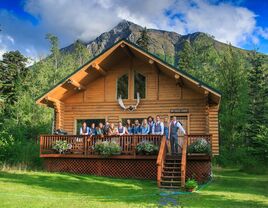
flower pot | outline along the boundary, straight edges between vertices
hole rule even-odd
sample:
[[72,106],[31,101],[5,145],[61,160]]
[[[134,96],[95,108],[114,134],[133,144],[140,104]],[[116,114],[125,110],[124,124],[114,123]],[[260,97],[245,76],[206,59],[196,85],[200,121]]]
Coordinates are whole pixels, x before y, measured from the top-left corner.
[[196,191],[196,188],[187,188],[186,191],[188,192],[192,192]]

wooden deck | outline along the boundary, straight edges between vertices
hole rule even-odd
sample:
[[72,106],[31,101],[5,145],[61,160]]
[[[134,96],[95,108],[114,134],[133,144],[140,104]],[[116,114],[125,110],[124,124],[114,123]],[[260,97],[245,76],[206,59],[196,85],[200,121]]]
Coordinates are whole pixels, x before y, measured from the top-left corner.
[[[64,136],[58,135],[40,135],[40,157],[44,158],[47,157],[70,158],[99,158],[104,156],[99,155],[94,152],[94,146],[96,142],[101,141],[115,141],[119,143],[122,150],[120,155],[109,156],[115,159],[141,159],[146,158],[156,159],[158,155],[137,155],[136,148],[137,144],[144,140],[148,141],[160,147],[161,140],[163,136],[159,135],[134,135],[112,136],[95,136],[89,137],[91,136],[69,135]],[[54,143],[59,140],[68,142],[67,143],[72,145],[71,149],[65,154],[60,154],[55,151],[52,147]]]
[[[158,186],[167,188],[169,182],[172,182],[170,186],[172,188],[180,186],[184,187],[186,179],[194,176],[198,181],[203,182],[210,178],[211,168],[211,156],[204,154],[191,154],[187,153],[187,149],[192,143],[201,138],[206,140],[211,144],[212,135],[206,135],[196,134],[194,135],[186,135],[183,142],[181,154],[171,157],[168,153],[166,138],[160,135],[134,135],[112,136],[106,136],[102,137],[98,136],[92,137],[88,136],[72,135],[60,136],[62,135],[42,135],[40,138],[40,157],[45,158],[45,167],[48,171],[69,172],[84,174],[90,174],[106,176],[132,178],[157,179]],[[94,152],[94,144],[99,141],[115,141],[119,143],[122,150],[121,154],[105,157]],[[160,147],[157,155],[138,155],[136,149],[137,144],[144,140],[149,141]],[[52,149],[53,144],[59,140],[63,140],[72,145],[71,149],[67,153],[61,154]],[[176,176],[172,175],[165,175],[166,169],[170,169],[174,168],[179,170]],[[166,167],[170,160],[174,160],[175,164],[170,167]],[[172,178],[172,181],[167,181],[166,178]],[[175,187],[173,183],[177,182]],[[170,170],[175,172],[177,170]]]

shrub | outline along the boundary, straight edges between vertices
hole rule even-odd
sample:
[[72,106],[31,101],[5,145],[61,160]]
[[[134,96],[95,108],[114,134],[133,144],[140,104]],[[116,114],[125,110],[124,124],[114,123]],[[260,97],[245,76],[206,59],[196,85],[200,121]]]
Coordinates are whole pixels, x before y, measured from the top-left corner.
[[95,144],[94,150],[96,153],[107,157],[108,156],[119,154],[121,153],[121,148],[119,144],[114,141],[108,142],[110,141],[104,141],[102,142],[100,141]]
[[52,148],[57,151],[61,154],[66,152],[66,151],[71,149],[72,145],[67,143],[67,141],[57,140],[59,141],[56,141],[54,145],[53,144]]
[[189,191],[195,190],[198,186],[198,184],[196,180],[194,179],[188,179],[185,184],[185,189]]
[[201,138],[199,139],[194,142],[189,146],[188,151],[190,153],[205,153],[210,154],[211,152],[210,144],[205,140],[205,139]]
[[153,144],[153,143],[150,142],[145,140],[145,141],[140,142],[137,146],[136,148],[138,153],[143,154],[150,154],[152,155],[157,154],[158,150],[158,146]]

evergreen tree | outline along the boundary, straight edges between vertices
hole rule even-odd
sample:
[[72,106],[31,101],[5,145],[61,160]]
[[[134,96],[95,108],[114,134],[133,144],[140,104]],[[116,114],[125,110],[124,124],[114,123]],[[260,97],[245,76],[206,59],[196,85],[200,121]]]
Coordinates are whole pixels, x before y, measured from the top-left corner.
[[148,49],[150,38],[147,31],[147,30],[146,26],[141,32],[141,34],[137,41],[137,44],[145,50],[148,51]]
[[53,66],[54,70],[53,83],[55,86],[57,77],[59,65],[60,52],[59,47],[59,42],[57,37],[49,33],[49,34],[46,35],[46,39],[50,42],[50,47],[51,55],[53,59],[53,64],[54,62]]
[[199,34],[191,43],[190,40],[185,40],[182,45],[182,50],[178,54],[178,63],[177,67],[188,72],[197,78],[205,82],[210,84],[211,86],[218,87],[218,83],[217,70],[220,60],[220,56],[215,48],[213,38],[205,34]]
[[192,56],[193,52],[192,47],[189,40],[185,40],[182,45],[182,49],[178,54],[178,60],[179,58],[178,67],[179,69],[184,70],[189,72],[190,71],[194,68],[193,64],[193,60]]
[[89,60],[90,55],[88,50],[83,43],[79,40],[77,40],[74,45],[74,56],[75,60],[78,65],[79,66],[83,65],[87,60]]
[[246,103],[245,98],[242,93],[247,86],[246,81],[245,72],[243,74],[244,64],[239,54],[233,50],[233,48],[230,44],[226,52],[224,52],[222,60],[219,66],[218,73],[218,77],[220,77],[219,89],[221,90],[222,94],[221,112],[220,116],[221,144],[228,150],[236,148],[242,144],[241,139],[241,129],[244,124],[245,112],[244,107]]
[[268,68],[264,66],[263,56],[254,51],[251,54],[250,59],[251,67],[248,74],[249,92],[248,90],[249,102],[249,106],[247,114],[247,119],[246,136],[249,153],[254,156],[268,162],[268,117],[268,98],[267,100],[268,93],[268,89],[267,85],[268,81],[267,77],[268,73]]
[[7,103],[14,103],[16,100],[16,92],[15,90],[16,84],[25,74],[27,70],[26,66],[27,60],[19,51],[11,51],[4,54],[3,53],[3,58],[0,62],[0,93],[3,100]]

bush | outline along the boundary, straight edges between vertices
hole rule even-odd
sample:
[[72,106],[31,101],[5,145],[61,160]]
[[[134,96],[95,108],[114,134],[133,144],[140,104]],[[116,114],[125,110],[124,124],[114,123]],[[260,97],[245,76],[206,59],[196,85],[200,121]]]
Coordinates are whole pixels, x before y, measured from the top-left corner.
[[119,144],[114,141],[108,142],[110,141],[106,141],[100,142],[100,141],[95,144],[94,150],[96,153],[107,157],[112,155],[116,155],[121,153],[121,148]]
[[42,167],[42,161],[40,157],[39,156],[39,144],[32,140],[20,140],[16,139],[6,131],[1,131],[0,134],[0,167],[4,164],[7,166],[17,167],[22,166],[28,169],[29,168],[34,168],[34,169]]
[[198,186],[198,184],[196,180],[194,179],[188,179],[185,184],[185,189],[189,191],[195,190]]
[[153,144],[153,143],[150,142],[145,140],[145,141],[140,142],[137,146],[136,148],[138,153],[143,154],[148,154],[153,155],[157,154],[158,150],[158,146]]
[[205,153],[210,154],[211,152],[210,144],[204,139],[202,138],[200,139],[199,139],[194,142],[189,146],[188,151],[190,153]]
[[57,151],[61,154],[65,153],[66,151],[71,149],[72,145],[67,143],[67,141],[65,141],[59,140],[54,143],[56,144],[53,144],[52,149],[56,150]]

